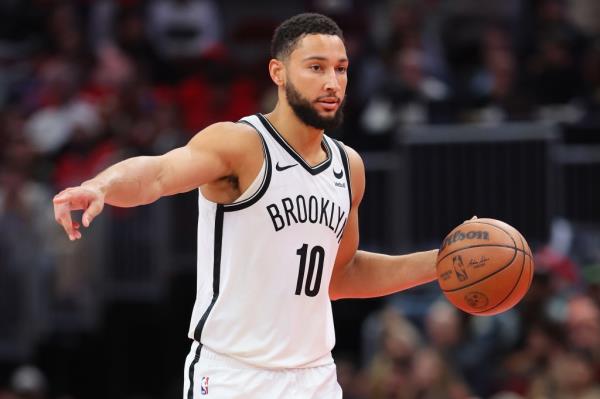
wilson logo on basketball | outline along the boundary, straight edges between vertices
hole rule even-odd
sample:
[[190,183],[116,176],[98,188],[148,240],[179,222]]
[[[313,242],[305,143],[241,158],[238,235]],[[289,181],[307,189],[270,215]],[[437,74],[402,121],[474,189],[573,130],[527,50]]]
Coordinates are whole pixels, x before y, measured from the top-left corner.
[[456,242],[461,241],[465,239],[476,239],[489,241],[489,233],[486,231],[470,231],[464,234],[461,230],[457,230],[457,231],[450,235],[445,238],[442,243],[441,250],[443,250],[450,245]]

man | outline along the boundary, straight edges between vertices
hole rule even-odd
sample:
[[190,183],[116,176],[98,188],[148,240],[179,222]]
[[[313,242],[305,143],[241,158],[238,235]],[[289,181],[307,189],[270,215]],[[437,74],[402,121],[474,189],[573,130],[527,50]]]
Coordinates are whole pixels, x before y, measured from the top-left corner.
[[275,30],[268,73],[278,89],[278,103],[270,114],[245,117],[239,123],[223,122],[207,127],[186,145],[161,156],[132,158],[116,164],[80,186],[64,190],[54,198],[56,220],[62,225],[71,240],[82,238],[79,225],[71,220],[70,211],[83,208],[82,224],[87,228],[106,204],[127,207],[150,203],[162,197],[199,188],[198,263],[198,288],[189,334],[194,341],[186,362],[184,398],[191,399],[206,395],[211,398],[342,398],[331,353],[335,341],[330,300],[381,296],[434,280],[437,250],[394,256],[358,251],[358,209],[365,187],[364,165],[355,151],[324,135],[324,130],[332,129],[340,123],[347,81],[348,60],[341,30],[330,18],[316,14],[300,14],[284,22]]

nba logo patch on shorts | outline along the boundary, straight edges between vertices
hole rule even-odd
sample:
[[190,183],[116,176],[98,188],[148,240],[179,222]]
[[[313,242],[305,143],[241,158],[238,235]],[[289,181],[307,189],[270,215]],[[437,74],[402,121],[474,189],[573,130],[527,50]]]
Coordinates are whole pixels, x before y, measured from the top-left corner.
[[201,395],[207,395],[208,393],[208,391],[209,377],[202,377],[201,382],[200,388],[201,390]]

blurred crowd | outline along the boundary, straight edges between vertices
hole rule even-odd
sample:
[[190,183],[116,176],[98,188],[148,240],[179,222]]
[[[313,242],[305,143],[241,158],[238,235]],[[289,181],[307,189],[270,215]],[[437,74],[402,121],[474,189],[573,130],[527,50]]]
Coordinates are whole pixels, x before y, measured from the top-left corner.
[[349,364],[341,363],[350,370],[342,374],[349,398],[431,398],[465,399],[472,398],[514,399],[587,399],[600,398],[600,300],[598,293],[600,282],[597,277],[574,289],[578,284],[558,270],[566,259],[557,255],[549,256],[540,254],[537,258],[537,271],[529,293],[516,309],[493,317],[468,317],[444,301],[433,301],[423,318],[413,319],[406,317],[398,307],[387,306],[380,313],[372,315],[363,328],[363,343],[374,342],[372,349],[363,355],[364,369],[354,370]]
[[[185,143],[194,134],[209,124],[271,109],[277,96],[266,70],[270,36],[279,22],[293,13],[309,10],[329,14],[342,26],[351,62],[345,124],[336,134],[359,150],[387,145],[400,126],[424,124],[475,123],[494,124],[518,121],[547,121],[600,125],[600,2],[593,0],[369,0],[299,0],[277,5],[266,0],[249,7],[244,1],[180,0],[2,0],[0,8],[0,266],[0,399],[72,397],[72,393],[59,391],[41,369],[25,364],[35,358],[38,340],[62,322],[60,317],[48,318],[49,309],[83,308],[80,324],[87,325],[99,298],[94,298],[89,262],[90,244],[69,244],[53,220],[51,198],[56,192],[87,179],[114,162],[129,156],[159,154]],[[501,399],[600,399],[600,268],[589,268],[584,276],[563,247],[550,245],[537,250],[538,271],[529,295],[517,309],[494,318],[469,318],[440,300],[434,300],[420,318],[409,315],[391,299],[364,321],[360,355],[340,356],[337,366],[347,399],[465,399],[475,397]],[[111,218],[127,218],[127,211],[113,211]]]

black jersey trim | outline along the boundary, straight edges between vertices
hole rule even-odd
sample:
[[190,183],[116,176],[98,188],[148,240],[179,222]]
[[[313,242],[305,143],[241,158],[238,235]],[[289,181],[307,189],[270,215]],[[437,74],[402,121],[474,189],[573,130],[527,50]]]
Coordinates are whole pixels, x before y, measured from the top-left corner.
[[213,268],[213,296],[211,302],[199,321],[194,332],[194,339],[199,342],[201,342],[201,334],[209,314],[213,307],[219,295],[220,279],[220,269],[222,245],[223,226],[224,212],[223,205],[217,203],[216,208],[214,235],[214,245]]
[[346,177],[346,181],[348,190],[349,200],[349,210],[351,210],[353,200],[352,196],[351,177],[349,162],[348,156],[343,144],[333,138],[332,140],[338,148],[340,152],[340,156],[344,169]]
[[220,284],[220,274],[221,262],[222,242],[223,230],[224,208],[222,204],[216,204],[216,210],[214,232],[214,245],[213,268],[213,296],[209,305],[200,319],[194,331],[194,340],[199,343],[194,359],[191,363],[189,372],[190,384],[187,395],[188,399],[193,399],[193,384],[194,368],[199,359],[202,346],[201,337],[207,319],[219,296]]
[[266,170],[265,171],[261,185],[257,191],[250,197],[242,201],[223,205],[224,211],[228,212],[240,210],[249,207],[258,201],[265,193],[270,183],[272,172],[272,164],[270,154],[265,140],[260,131],[250,122],[246,120],[241,120],[236,123],[243,123],[252,127],[257,133],[261,140]]
[[200,357],[201,349],[202,345],[198,345],[198,346],[195,352],[194,358],[190,364],[188,374],[189,382],[189,386],[187,394],[187,399],[193,399],[194,376],[194,369],[197,362],[199,361]]
[[263,125],[275,140],[306,170],[313,175],[317,175],[327,169],[331,163],[332,159],[332,155],[331,148],[323,136],[322,145],[327,154],[327,158],[322,162],[314,166],[309,165],[300,154],[297,153],[293,148],[283,137],[277,130],[268,120],[268,119],[258,112],[256,115]]

